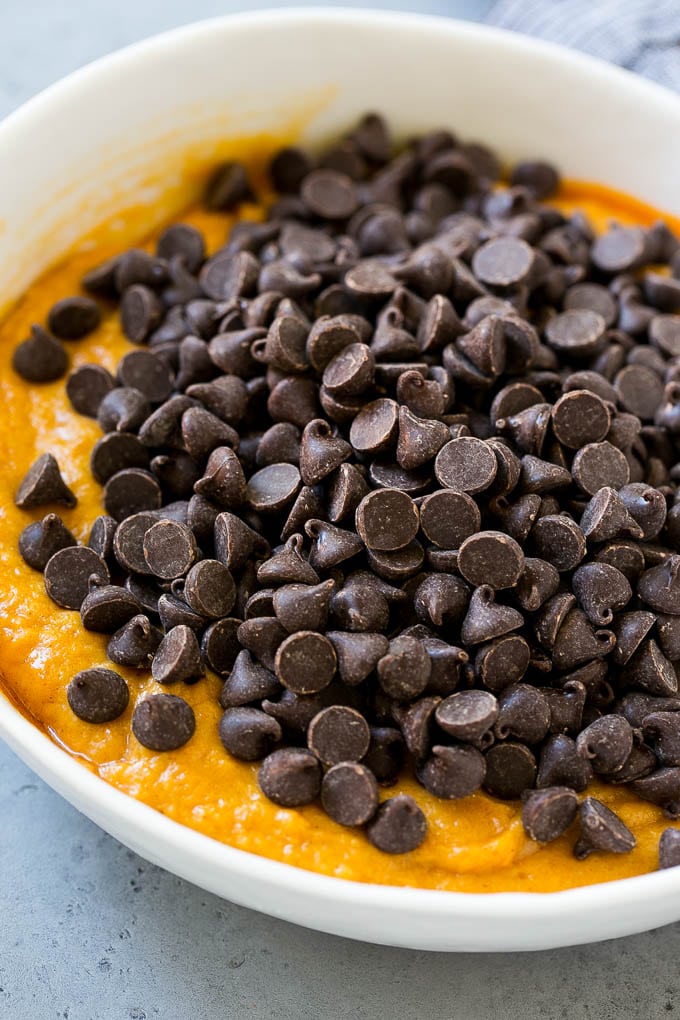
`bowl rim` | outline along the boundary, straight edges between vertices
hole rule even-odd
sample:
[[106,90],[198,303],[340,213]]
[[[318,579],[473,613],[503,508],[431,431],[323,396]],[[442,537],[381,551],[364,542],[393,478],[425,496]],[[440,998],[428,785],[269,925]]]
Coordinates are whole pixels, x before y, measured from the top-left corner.
[[[585,909],[633,908],[650,900],[674,896],[680,889],[680,869],[671,869],[549,893],[521,892],[472,893],[375,884],[321,874],[233,847],[173,820],[98,777],[24,716],[0,690],[0,737],[51,786],[103,826],[102,815],[109,815],[151,843],[172,847],[198,864],[323,902],[338,902],[364,910],[417,912],[459,922],[468,918],[477,920],[537,922],[582,917]],[[627,92],[631,99],[662,106],[676,117],[680,116],[680,98],[666,88],[627,71],[553,43],[482,24],[434,15],[348,7],[336,8],[315,6],[256,10],[223,15],[186,24],[133,43],[84,65],[35,95],[0,122],[0,146],[10,147],[15,129],[25,131],[32,118],[42,118],[54,103],[65,103],[85,89],[92,78],[119,74],[130,61],[137,62],[178,45],[195,44],[218,29],[256,29],[261,25],[304,23],[382,26],[389,22],[411,33],[430,35],[433,31],[477,41],[481,37],[514,51],[516,55],[543,54],[591,79],[599,79]]]

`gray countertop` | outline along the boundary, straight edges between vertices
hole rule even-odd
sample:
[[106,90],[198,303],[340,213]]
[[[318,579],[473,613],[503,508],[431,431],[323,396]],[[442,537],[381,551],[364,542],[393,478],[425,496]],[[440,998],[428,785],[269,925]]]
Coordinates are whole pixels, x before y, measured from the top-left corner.
[[[131,1020],[213,1018],[360,1020],[394,1016],[419,1020],[559,1020],[605,1020],[665,1017],[680,1008],[680,924],[643,935],[594,946],[532,954],[487,956],[431,954],[368,946],[294,927],[222,901],[145,862],[89,822],[33,775],[4,745],[0,749],[0,1015],[17,1020]],[[96,0],[6,0],[0,7],[0,116],[44,86],[91,59],[141,37],[192,20],[250,6],[218,0],[124,0],[108,5]],[[481,19],[491,5],[487,0],[458,0],[405,4],[389,0],[374,7],[406,7]]]

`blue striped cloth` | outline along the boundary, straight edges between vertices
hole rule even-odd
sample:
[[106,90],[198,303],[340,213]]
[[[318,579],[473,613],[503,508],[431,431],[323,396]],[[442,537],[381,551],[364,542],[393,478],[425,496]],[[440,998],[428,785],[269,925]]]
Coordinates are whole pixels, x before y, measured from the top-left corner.
[[680,90],[680,0],[499,0],[490,11],[487,21],[491,24],[560,43],[623,66],[676,90]]

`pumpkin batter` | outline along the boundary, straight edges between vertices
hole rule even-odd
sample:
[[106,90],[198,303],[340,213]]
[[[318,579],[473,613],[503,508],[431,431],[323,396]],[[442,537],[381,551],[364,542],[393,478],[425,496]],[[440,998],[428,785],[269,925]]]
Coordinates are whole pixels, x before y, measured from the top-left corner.
[[[17,536],[32,516],[14,507],[13,495],[26,470],[42,452],[53,451],[79,503],[74,510],[57,509],[78,540],[85,541],[92,521],[102,512],[101,489],[89,472],[89,454],[101,431],[95,422],[75,414],[66,396],[63,380],[38,386],[25,384],[11,369],[11,353],[35,322],[44,322],[51,305],[60,298],[80,293],[79,281],[86,270],[137,238],[133,213],[126,220],[124,237],[84,243],[66,260],[33,285],[0,326],[0,402],[4,416],[0,440],[0,682],[18,708],[78,760],[109,783],[178,822],[232,846],[320,873],[366,882],[469,892],[531,891],[546,892],[636,875],[656,869],[659,835],[669,825],[659,809],[634,797],[626,789],[595,783],[587,791],[615,810],[637,836],[637,848],[625,855],[595,854],[580,863],[571,856],[578,823],[555,842],[542,847],[524,836],[518,803],[497,801],[480,792],[460,801],[438,800],[408,777],[381,795],[405,792],[415,797],[427,816],[428,836],[417,850],[394,858],[375,849],[361,831],[340,827],[315,804],[294,810],[277,807],[260,792],[256,780],[257,765],[234,760],[223,749],[217,734],[220,680],[212,674],[181,691],[196,713],[197,734],[181,750],[163,754],[144,749],[131,733],[130,719],[137,697],[162,690],[147,673],[117,667],[130,684],[131,702],[125,714],[108,725],[90,725],[77,718],[67,705],[66,686],[76,671],[106,664],[106,636],[83,630],[79,614],[58,609],[45,594],[42,575],[26,567],[17,550]],[[566,211],[582,210],[599,230],[612,218],[622,224],[650,225],[659,215],[654,209],[600,186],[567,182],[554,203]],[[73,367],[96,361],[112,371],[129,346],[121,331],[117,313],[109,312],[96,332],[87,339],[67,344]],[[222,244],[231,219],[193,208],[182,219],[203,231],[210,251]],[[242,214],[253,219],[258,209],[245,206]],[[49,507],[31,512],[39,520]]]

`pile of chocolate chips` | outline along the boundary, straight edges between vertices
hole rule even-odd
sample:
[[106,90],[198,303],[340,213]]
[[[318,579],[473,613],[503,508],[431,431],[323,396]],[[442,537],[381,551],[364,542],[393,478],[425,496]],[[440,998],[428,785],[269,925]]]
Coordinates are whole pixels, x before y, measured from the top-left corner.
[[[135,248],[98,267],[82,280],[91,297],[66,298],[15,352],[16,371],[36,383],[66,372],[65,345],[97,327],[101,308],[116,301],[130,348],[114,376],[96,364],[69,374],[66,390],[76,412],[96,418],[104,434],[92,450],[91,471],[103,488],[104,515],[95,520],[87,546],[79,546],[55,513],[26,527],[19,544],[26,563],[43,571],[47,592],[58,605],[80,612],[84,628],[108,633],[111,662],[148,671],[167,689],[198,681],[208,668],[224,679],[219,736],[229,754],[260,761],[259,786],[279,806],[320,802],[341,825],[364,826],[373,845],[393,854],[416,848],[426,835],[426,817],[414,799],[402,794],[379,802],[378,791],[411,770],[430,794],[453,800],[483,789],[498,799],[524,798],[523,821],[529,837],[549,842],[580,818],[575,854],[629,851],[636,841],[622,821],[596,798],[578,799],[593,778],[629,787],[676,819],[680,814],[680,502],[680,244],[662,222],[649,229],[614,226],[597,238],[582,215],[567,216],[545,202],[559,184],[556,170],[543,162],[519,163],[504,186],[495,154],[440,130],[408,143],[395,157],[384,120],[368,114],[350,134],[318,158],[294,147],[277,152],[269,171],[279,196],[263,222],[237,222],[222,248],[208,258],[200,231],[183,223],[167,228],[153,254]],[[179,695],[146,696],[134,709],[131,728],[143,745],[157,751],[177,749],[195,732],[193,710]],[[98,667],[75,676],[68,689],[69,705],[85,721],[105,723],[126,709],[129,687],[116,671]],[[16,496],[20,507],[74,499],[47,453],[32,468]],[[217,169],[206,196],[211,209],[232,210],[253,194],[244,166],[232,162]],[[678,839],[667,834],[661,863],[680,861]]]

